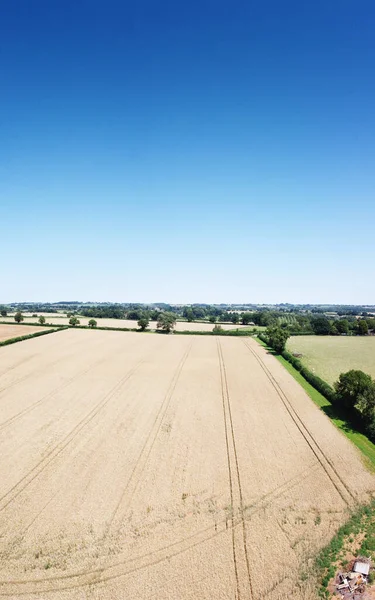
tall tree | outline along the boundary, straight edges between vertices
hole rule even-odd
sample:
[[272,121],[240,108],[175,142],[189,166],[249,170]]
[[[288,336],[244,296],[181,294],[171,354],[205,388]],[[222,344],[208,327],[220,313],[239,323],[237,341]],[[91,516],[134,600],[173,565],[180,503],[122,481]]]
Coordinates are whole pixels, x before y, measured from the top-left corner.
[[351,409],[374,388],[374,383],[370,375],[367,374],[360,370],[352,370],[340,374],[339,379],[334,385],[338,399],[346,408]]
[[168,312],[163,312],[159,314],[159,315],[157,323],[157,329],[161,329],[167,333],[170,333],[173,329],[176,323],[176,317],[174,313]]
[[146,316],[142,316],[138,321],[138,326],[140,327],[141,331],[145,331],[145,330],[149,325],[149,320]]
[[361,335],[367,335],[368,333],[368,325],[366,320],[362,319],[358,321],[358,334]]
[[349,331],[349,323],[347,319],[341,319],[335,322],[337,331],[342,334],[343,333],[347,334]]
[[241,320],[243,325],[247,325],[251,322],[253,322],[253,317],[252,313],[248,312],[246,312],[242,314]]
[[290,336],[288,330],[284,329],[279,326],[269,326],[266,331],[266,335],[269,344],[277,353],[281,354],[285,350],[286,342]]
[[188,322],[192,322],[194,319],[194,313],[191,307],[186,307],[183,312],[183,316],[187,319]]
[[316,335],[329,335],[331,332],[331,325],[329,320],[327,317],[321,316],[323,317],[317,317],[312,320],[312,326],[313,330]]

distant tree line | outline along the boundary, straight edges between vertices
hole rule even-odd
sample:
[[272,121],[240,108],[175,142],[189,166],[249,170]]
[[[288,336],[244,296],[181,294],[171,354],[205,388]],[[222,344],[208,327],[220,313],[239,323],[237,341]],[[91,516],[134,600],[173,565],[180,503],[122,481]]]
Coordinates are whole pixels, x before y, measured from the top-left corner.
[[[305,334],[328,335],[364,335],[375,332],[375,317],[362,306],[318,306],[306,305],[302,308],[298,306],[286,304],[271,307],[259,306],[255,309],[243,310],[227,305],[193,304],[189,305],[171,305],[164,303],[157,303],[150,305],[133,303],[123,304],[116,303],[89,304],[85,305],[72,302],[53,304],[30,304],[20,305],[11,305],[12,311],[17,307],[17,312],[24,310],[35,311],[56,312],[57,305],[61,311],[63,305],[68,312],[68,317],[81,315],[90,319],[106,318],[117,319],[126,319],[136,321],[145,320],[157,322],[161,313],[174,314],[176,319],[183,319],[189,322],[201,321],[216,324],[228,322],[248,326],[254,325],[258,327],[280,327],[288,331],[289,335]],[[11,308],[3,306],[0,309],[2,318],[7,315]],[[371,310],[375,311],[375,307],[367,307]]]

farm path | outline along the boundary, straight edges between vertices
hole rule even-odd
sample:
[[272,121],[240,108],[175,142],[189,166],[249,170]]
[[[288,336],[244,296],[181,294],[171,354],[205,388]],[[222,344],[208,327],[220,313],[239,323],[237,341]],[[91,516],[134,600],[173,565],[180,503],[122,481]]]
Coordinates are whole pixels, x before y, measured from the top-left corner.
[[3,462],[0,483],[0,597],[44,600],[152,598],[173,600],[205,599],[257,600],[290,598],[306,598],[297,585],[300,568],[327,541],[353,505],[365,499],[374,486],[373,478],[364,468],[356,451],[315,406],[280,364],[252,339],[156,335],[70,330],[0,349],[0,454]]

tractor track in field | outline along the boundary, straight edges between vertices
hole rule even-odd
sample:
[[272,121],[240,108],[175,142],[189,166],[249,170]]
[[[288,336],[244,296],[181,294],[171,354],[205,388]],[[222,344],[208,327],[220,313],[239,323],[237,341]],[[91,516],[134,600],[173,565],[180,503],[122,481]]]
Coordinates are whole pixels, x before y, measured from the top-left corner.
[[[46,364],[41,368],[26,374],[12,382],[0,388],[0,394],[7,392],[14,387],[30,378],[31,377],[35,377],[35,375],[43,374],[47,371],[52,367],[59,364],[66,359],[69,359],[71,355],[71,352],[66,352],[65,354],[52,362]],[[0,379],[4,376],[9,374],[10,371],[12,371],[21,366],[26,362],[28,362],[34,358],[38,357],[38,354],[34,354],[30,356],[25,358],[24,358],[9,369],[7,369],[4,373],[0,374]]]
[[[357,499],[340,475],[330,459],[327,456],[315,438],[297,412],[294,408],[283,390],[262,359],[254,349],[244,340],[242,340],[247,349],[251,352],[264,372],[277,393],[292,420],[313,453],[321,465],[330,481],[346,505],[350,506],[352,502],[357,503]],[[343,492],[344,488],[352,501],[348,500]],[[329,467],[335,475],[333,476],[330,472]]]
[[[21,383],[31,377],[35,376],[35,374],[45,373],[46,369],[47,369],[58,364],[63,360],[70,357],[70,353],[66,353],[63,357],[59,357],[59,359],[52,362],[43,366],[42,368],[32,372],[28,373],[12,382],[0,388],[0,394],[8,391],[20,383]],[[0,374],[0,379],[25,363],[28,362],[34,358],[38,357],[38,354],[34,354],[24,358],[4,372]],[[56,329],[54,333],[65,330]],[[29,340],[36,339],[38,338],[30,338]]]
[[[193,340],[189,345],[177,367],[154,421],[149,434],[144,443],[137,461],[112,515],[108,522],[107,529],[103,537],[109,532],[112,524],[120,508],[126,492],[137,472],[138,477],[127,505],[130,504],[132,498],[139,484],[139,480],[147,463],[148,458],[154,445],[164,417],[171,400],[179,378],[184,365],[190,352],[193,342]],[[24,535],[50,503],[57,496],[56,492],[48,501],[22,532]],[[91,370],[97,363],[93,364],[85,372]],[[133,374],[140,365],[137,365],[132,374]],[[143,462],[140,469],[140,464],[143,458]],[[144,455],[148,449],[147,456]],[[82,373],[76,376],[83,375]],[[151,438],[151,444],[149,443]]]
[[130,475],[126,485],[122,492],[118,502],[108,522],[107,532],[109,531],[119,512],[126,493],[132,484],[131,492],[126,504],[126,509],[128,508],[137,489],[142,475],[157,438],[162,422],[170,404],[180,376],[193,344],[192,340],[185,351],[175,371],[167,391],[160,406],[150,430],[142,447],[141,451]]
[[112,389],[97,403],[63,439],[59,442],[25,475],[0,498],[0,513],[19,496],[45,469],[53,461],[67,448],[78,435],[96,416],[110,401],[114,396],[132,376],[146,359],[144,358],[139,361],[134,367],[130,369],[126,375],[122,377]]
[[33,403],[29,406],[25,408],[6,420],[0,423],[0,431],[1,431],[11,425],[26,414],[30,412],[60,392],[64,389],[68,387],[93,369],[106,361],[106,357],[93,363],[87,368],[81,371],[62,383],[62,384],[38,400]]
[[[237,596],[238,600],[242,598],[254,598],[247,543],[246,525],[244,515],[244,505],[240,473],[233,422],[231,404],[225,364],[220,340],[216,339],[220,371],[220,379],[224,421],[229,481],[231,504],[232,540],[232,544],[235,574],[236,580]],[[245,593],[244,597],[241,586],[244,579],[239,575],[240,567],[238,557],[237,543],[242,543],[247,575],[248,588]],[[242,528],[242,540],[236,541],[234,522],[234,512],[235,508],[239,508]]]
[[[123,559],[108,564],[70,573],[37,578],[5,580],[0,581],[0,598],[11,593],[1,589],[11,585],[13,596],[17,596],[52,593],[68,590],[72,590],[94,584],[99,584],[123,577],[170,559],[223,534],[228,530],[228,517],[227,515],[215,524],[202,529],[181,540],[176,541],[162,547],[157,550],[129,558],[128,555]],[[278,498],[282,497],[311,476],[320,465],[318,461],[314,463],[287,481],[266,493],[249,505],[245,507],[243,512],[245,521],[250,521],[252,516],[265,509]],[[242,528],[242,518],[238,517],[231,522],[230,528]],[[109,571],[122,567],[126,567],[134,563],[142,563],[115,573]],[[38,589],[13,589],[17,586],[23,588],[30,586],[39,586]],[[51,583],[53,587],[46,589]],[[154,557],[161,554],[159,558]]]

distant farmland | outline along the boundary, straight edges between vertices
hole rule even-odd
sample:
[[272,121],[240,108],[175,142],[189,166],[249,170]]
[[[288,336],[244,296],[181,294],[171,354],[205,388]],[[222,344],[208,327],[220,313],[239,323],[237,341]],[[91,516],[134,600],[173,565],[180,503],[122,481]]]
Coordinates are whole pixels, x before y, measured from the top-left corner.
[[[176,331],[211,331],[215,325],[220,325],[224,330],[247,329],[252,330],[253,326],[246,326],[239,324],[218,323],[178,321],[175,327]],[[99,327],[122,328],[138,328],[137,320],[118,319],[108,318],[96,318],[98,328]],[[42,314],[46,317],[46,324],[69,325],[69,319],[65,315],[61,314],[38,313],[38,316]],[[38,323],[38,317],[30,317],[30,313],[24,313],[24,323]],[[81,325],[87,326],[90,319],[89,317],[82,317],[78,315]],[[14,316],[9,316],[0,320],[14,324]],[[149,329],[156,329],[156,321],[150,321]],[[258,326],[257,329],[261,330],[266,328]]]
[[293,353],[300,353],[304,356],[300,359],[311,370],[332,385],[338,378],[341,372],[347,371],[351,369],[359,369],[375,377],[375,337],[331,336],[296,336],[289,339],[287,345],[287,350]]

